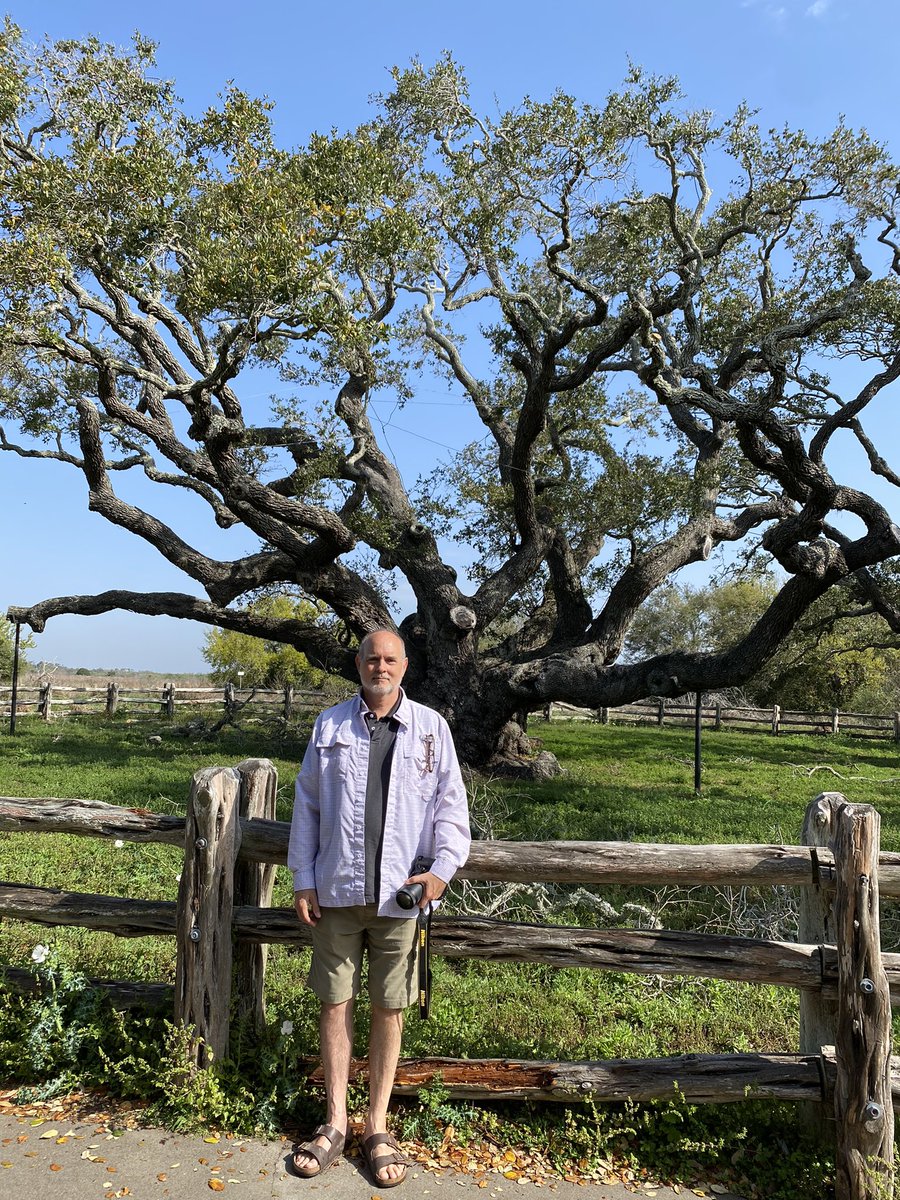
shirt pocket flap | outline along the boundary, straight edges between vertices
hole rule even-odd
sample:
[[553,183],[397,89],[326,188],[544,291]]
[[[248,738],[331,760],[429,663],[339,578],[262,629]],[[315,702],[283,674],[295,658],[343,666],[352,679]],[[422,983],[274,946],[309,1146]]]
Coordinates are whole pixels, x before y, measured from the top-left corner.
[[338,747],[348,747],[351,743],[351,734],[346,724],[326,728],[321,731],[316,741],[317,750],[330,749]]

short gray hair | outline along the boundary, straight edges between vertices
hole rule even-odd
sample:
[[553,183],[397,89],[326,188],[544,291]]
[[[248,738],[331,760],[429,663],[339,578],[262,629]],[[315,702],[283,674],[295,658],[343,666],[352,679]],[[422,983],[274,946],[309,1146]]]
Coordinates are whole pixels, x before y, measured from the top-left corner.
[[407,657],[405,641],[401,635],[394,629],[385,627],[369,631],[363,638],[360,643],[357,652],[357,657],[361,658],[364,657],[368,644],[377,634],[389,634],[395,637],[400,641],[403,652],[403,658]]

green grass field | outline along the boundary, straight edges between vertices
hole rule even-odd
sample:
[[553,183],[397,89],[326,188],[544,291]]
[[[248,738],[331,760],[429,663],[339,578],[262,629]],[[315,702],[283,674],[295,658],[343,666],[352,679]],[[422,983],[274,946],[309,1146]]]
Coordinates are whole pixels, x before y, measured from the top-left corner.
[[[722,731],[705,735],[703,793],[694,795],[691,730],[537,722],[533,731],[559,758],[566,774],[545,784],[498,781],[473,786],[474,816],[496,836],[508,838],[710,842],[795,842],[806,804],[819,790],[842,790],[853,801],[874,803],[882,814],[883,847],[900,850],[900,767],[894,743]],[[634,980],[622,988],[605,974],[586,971],[543,972],[539,1002],[530,1007],[526,1028],[517,979],[526,993],[537,969],[438,963],[440,995],[477,992],[479,1020],[466,1017],[472,1044],[437,1020],[417,1049],[488,1054],[495,1038],[494,1052],[570,1056],[652,1053],[728,1048],[729,1040],[761,1049],[790,1048],[796,1001],[765,1001],[766,990],[721,984],[726,993],[747,991],[748,1028],[736,1033],[727,1012],[718,1024],[713,1002],[700,1023],[690,1018],[691,997],[713,995],[714,983]],[[179,737],[166,722],[84,717],[49,723],[23,720],[15,737],[0,735],[0,795],[87,798],[168,813],[184,812],[191,774],[202,766],[233,763],[252,755],[271,757],[279,769],[278,817],[289,820],[294,773],[304,745],[305,729],[288,732],[262,723],[223,731],[212,744]],[[51,835],[0,835],[0,878],[14,882],[152,899],[175,899],[182,857],[176,848]],[[171,979],[174,966],[171,939],[123,939],[81,930],[48,930],[5,921],[0,929],[0,958],[23,966],[36,940],[52,941],[71,964],[92,974],[140,979]],[[672,927],[689,927],[693,918],[709,926],[718,898],[696,889],[689,895],[609,889],[602,897],[615,905],[638,903]],[[277,1014],[302,1004],[302,954],[274,948],[269,1002]],[[603,1000],[608,1021],[572,1020],[554,1030],[555,996],[582,991],[589,1010]],[[564,896],[550,895],[557,919],[596,923],[596,915],[567,908]],[[290,875],[279,867],[275,903],[290,904]],[[634,1005],[659,1007],[658,1016],[635,1024]],[[732,896],[720,921],[737,923]],[[766,896],[753,896],[754,909],[767,906]],[[158,746],[147,739],[156,733],[164,739]],[[784,906],[784,898],[772,897],[772,907]]]
[[[820,790],[842,791],[851,801],[873,803],[882,814],[882,847],[900,850],[900,766],[897,747],[891,742],[720,731],[705,733],[702,795],[693,794],[692,730],[536,722],[531,732],[557,755],[566,773],[550,783],[472,782],[475,822],[495,837],[680,842],[795,842],[806,805]],[[798,1046],[798,998],[794,991],[709,980],[647,978],[586,970],[437,960],[434,1004],[431,1022],[408,1021],[404,1053],[573,1059],[663,1055],[683,1052],[792,1051]],[[294,776],[307,730],[289,731],[261,722],[222,731],[211,744],[182,736],[162,719],[138,720],[80,717],[49,723],[23,719],[15,737],[0,733],[0,795],[87,798],[174,814],[184,812],[191,774],[204,765],[230,765],[250,756],[270,757],[279,769],[278,817],[289,820]],[[175,899],[182,856],[175,848],[50,835],[0,835],[0,879],[124,896]],[[622,914],[622,924],[643,924],[652,917],[669,927],[700,927],[790,937],[795,904],[783,888],[777,893],[608,889],[598,896]],[[127,939],[75,929],[49,929],[5,920],[0,927],[0,964],[26,966],[36,942],[51,943],[63,964],[105,978],[173,980],[175,944],[167,938]],[[304,988],[306,953],[272,947],[266,997],[273,1031],[287,1018],[294,1023],[292,1052],[314,1053],[316,1008]],[[544,888],[544,918],[529,911],[534,895],[517,897],[507,915],[584,924],[604,923],[595,911],[570,899],[563,889]],[[279,867],[274,903],[290,904],[290,879]],[[360,1022],[358,1050],[364,1047],[367,1029]]]

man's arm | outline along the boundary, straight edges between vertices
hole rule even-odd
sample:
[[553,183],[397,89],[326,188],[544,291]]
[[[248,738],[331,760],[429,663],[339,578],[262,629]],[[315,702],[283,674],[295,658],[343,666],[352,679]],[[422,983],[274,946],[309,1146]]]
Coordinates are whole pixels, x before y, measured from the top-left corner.
[[[457,870],[467,859],[471,842],[467,796],[450,730],[441,717],[441,754],[435,769],[436,783],[434,810],[434,861],[429,871],[413,878],[425,887],[423,902],[439,898]],[[427,895],[432,889],[435,894]]]
[[318,719],[314,726],[295,785],[295,797],[287,859],[287,864],[293,875],[295,909],[300,920],[313,925],[321,916],[316,892],[315,865],[319,844],[319,765],[316,747],[319,725]]

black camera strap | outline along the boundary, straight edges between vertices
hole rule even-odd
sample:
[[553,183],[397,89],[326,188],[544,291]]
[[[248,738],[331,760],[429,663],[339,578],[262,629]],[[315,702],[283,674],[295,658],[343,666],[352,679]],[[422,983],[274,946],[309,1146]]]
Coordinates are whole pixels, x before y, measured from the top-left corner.
[[418,979],[418,998],[419,1014],[421,1019],[428,1019],[430,1010],[432,974],[431,967],[431,948],[430,943],[432,912],[432,905],[430,901],[425,908],[420,908],[417,917]]

